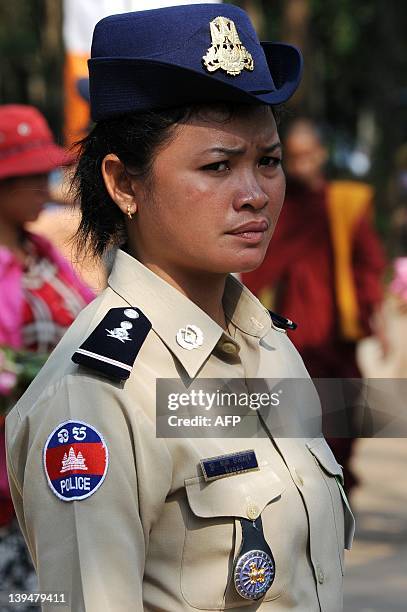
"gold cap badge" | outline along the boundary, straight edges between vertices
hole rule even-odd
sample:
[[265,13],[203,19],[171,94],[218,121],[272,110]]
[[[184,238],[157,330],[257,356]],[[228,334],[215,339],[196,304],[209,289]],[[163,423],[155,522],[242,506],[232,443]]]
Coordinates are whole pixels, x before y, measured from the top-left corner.
[[210,27],[212,43],[205,56],[202,58],[205,66],[209,72],[213,72],[219,69],[223,69],[228,75],[237,76],[245,69],[250,71],[254,71],[254,62],[252,56],[246,49],[240,40],[237,31],[235,23],[231,20],[227,18],[219,16],[210,22]]

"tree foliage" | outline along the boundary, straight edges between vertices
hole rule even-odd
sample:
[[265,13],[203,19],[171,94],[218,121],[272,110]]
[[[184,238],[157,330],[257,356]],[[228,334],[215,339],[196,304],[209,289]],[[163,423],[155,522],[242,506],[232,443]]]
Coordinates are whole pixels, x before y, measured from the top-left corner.
[[63,48],[61,31],[62,17],[61,0],[14,0],[10,2],[1,2],[0,7],[0,52],[2,59],[0,66],[0,103],[5,104],[10,103],[33,104],[45,113],[53,129],[59,136],[61,132],[62,112]]

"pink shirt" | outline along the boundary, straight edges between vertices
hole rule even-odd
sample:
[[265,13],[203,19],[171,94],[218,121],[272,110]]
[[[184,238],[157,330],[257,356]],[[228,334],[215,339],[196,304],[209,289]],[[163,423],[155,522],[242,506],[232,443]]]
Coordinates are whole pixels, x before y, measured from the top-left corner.
[[[15,348],[23,347],[22,336],[23,312],[23,298],[22,277],[24,272],[22,264],[9,249],[0,246],[0,345],[6,345]],[[35,234],[28,234],[28,238],[33,242],[42,256],[50,260],[60,271],[67,285],[72,286],[82,297],[87,304],[95,297],[93,292],[79,280],[70,265],[59,253],[47,239]]]

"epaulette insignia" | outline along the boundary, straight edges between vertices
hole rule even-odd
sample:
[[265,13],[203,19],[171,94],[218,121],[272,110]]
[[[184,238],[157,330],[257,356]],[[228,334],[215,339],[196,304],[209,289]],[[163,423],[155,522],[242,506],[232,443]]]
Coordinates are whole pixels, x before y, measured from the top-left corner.
[[273,322],[275,326],[281,329],[285,330],[289,329],[290,330],[295,330],[298,326],[297,324],[289,319],[288,319],[277,314],[270,310],[269,309],[269,313]]
[[138,308],[111,308],[94,330],[72,357],[72,361],[76,363],[98,371],[109,378],[123,380],[129,378],[136,357],[152,326],[150,321]]

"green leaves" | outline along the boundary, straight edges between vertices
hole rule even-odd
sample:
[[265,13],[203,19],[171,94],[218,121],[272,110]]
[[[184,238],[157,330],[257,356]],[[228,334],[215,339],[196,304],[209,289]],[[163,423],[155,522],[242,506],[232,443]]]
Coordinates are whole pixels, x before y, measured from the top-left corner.
[[0,348],[0,415],[6,413],[14,404],[30,384],[47,360],[49,354],[41,354],[28,351],[12,349],[4,346]]

